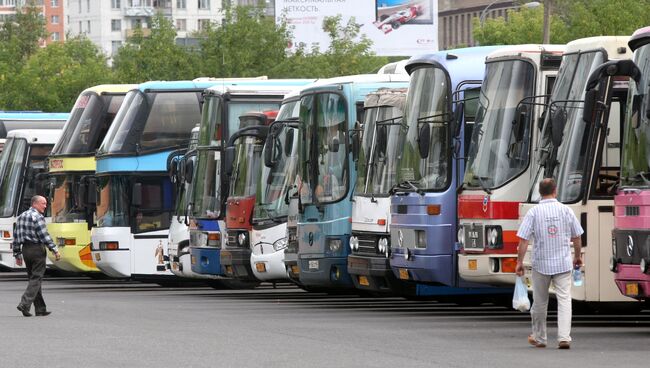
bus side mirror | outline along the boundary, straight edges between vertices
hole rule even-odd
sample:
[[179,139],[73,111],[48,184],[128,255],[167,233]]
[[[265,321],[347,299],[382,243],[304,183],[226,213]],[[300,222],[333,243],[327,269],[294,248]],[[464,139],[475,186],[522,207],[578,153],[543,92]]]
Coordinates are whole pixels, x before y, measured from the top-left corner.
[[84,197],[89,205],[94,206],[97,204],[97,187],[96,182],[93,178],[86,183],[88,184],[80,187],[82,187],[86,189],[86,193],[85,197]]
[[189,184],[191,184],[193,179],[194,164],[194,160],[188,160],[185,162],[184,169],[184,175],[185,181]]
[[225,148],[224,155],[225,170],[228,178],[229,177],[231,176],[233,172],[233,163],[235,155],[235,147],[233,146],[232,146]]
[[272,134],[267,136],[264,149],[264,165],[269,168],[274,167],[277,162],[277,156],[279,152],[277,152],[277,138]]
[[140,207],[142,204],[142,184],[140,183],[134,183],[132,189],[132,196],[131,205],[135,207]]
[[387,126],[383,125],[379,125],[381,126],[377,126],[377,136],[376,147],[378,154],[379,157],[384,157],[387,149]]
[[583,112],[583,121],[590,125],[593,121],[594,113],[597,102],[597,95],[598,93],[596,89],[591,89],[586,92],[584,101]]
[[284,154],[287,158],[288,157],[292,154],[293,151],[294,135],[295,134],[294,129],[287,128],[286,130],[285,137],[284,150]]
[[354,131],[350,134],[351,146],[351,150],[353,162],[358,162],[360,149],[360,135],[358,131]]
[[515,116],[515,120],[513,121],[515,142],[521,142],[524,138],[525,128],[527,120],[527,109],[524,105],[518,110]]
[[427,158],[429,153],[430,139],[430,127],[428,123],[423,123],[419,130],[418,143],[419,152],[422,159]]
[[328,151],[331,153],[338,153],[339,151],[339,145],[340,143],[338,138],[334,136],[328,145]]
[[563,136],[563,132],[567,118],[566,110],[563,108],[558,108],[551,117],[551,137],[553,145],[557,148],[562,142]]

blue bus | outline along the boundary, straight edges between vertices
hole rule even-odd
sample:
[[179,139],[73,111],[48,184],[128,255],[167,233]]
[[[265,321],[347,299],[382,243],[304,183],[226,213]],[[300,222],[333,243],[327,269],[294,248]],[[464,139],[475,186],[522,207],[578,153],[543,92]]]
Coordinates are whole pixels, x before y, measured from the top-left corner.
[[300,178],[298,202],[299,211],[297,227],[299,284],[306,289],[330,289],[353,288],[353,283],[347,269],[347,257],[349,253],[349,240],[351,232],[352,190],[356,177],[356,169],[348,142],[351,130],[355,129],[356,122],[362,120],[365,95],[381,88],[405,88],[408,84],[408,75],[375,74],[341,77],[323,80],[306,87],[301,91],[300,112],[300,145],[299,149],[300,165]]

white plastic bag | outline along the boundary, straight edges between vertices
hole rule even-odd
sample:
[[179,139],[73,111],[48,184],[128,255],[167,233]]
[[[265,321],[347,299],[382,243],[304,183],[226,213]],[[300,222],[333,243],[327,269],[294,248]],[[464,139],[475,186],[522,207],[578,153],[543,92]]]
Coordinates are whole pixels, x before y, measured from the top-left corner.
[[528,291],[523,281],[523,277],[517,277],[516,279],[513,297],[512,305],[513,309],[518,310],[522,312],[527,312],[530,308],[530,301],[528,297]]

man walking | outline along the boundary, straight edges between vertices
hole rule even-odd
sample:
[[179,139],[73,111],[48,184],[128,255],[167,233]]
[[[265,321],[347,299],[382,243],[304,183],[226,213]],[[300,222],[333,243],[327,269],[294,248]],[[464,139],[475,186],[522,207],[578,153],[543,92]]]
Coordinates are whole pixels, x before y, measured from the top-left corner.
[[[549,178],[542,180],[539,185],[539,192],[542,197],[538,205],[532,208],[524,218],[517,234],[519,238],[518,259],[516,267],[517,276],[522,276],[524,272],[523,261],[530,239],[534,238],[535,242],[532,257],[532,273],[533,305],[531,309],[533,335],[528,336],[528,341],[531,345],[541,348],[545,347],[547,342],[546,323],[549,292],[549,287],[552,281],[556,296],[558,311],[558,340],[560,349],[569,349],[571,340],[570,336],[572,313],[571,282],[571,272],[573,267],[578,267],[582,265],[581,252],[581,236],[584,232],[578,220],[570,208],[557,201],[556,182]],[[574,256],[572,262],[571,255],[571,242],[574,248]]]
[[50,314],[46,307],[41,290],[41,283],[46,267],[46,254],[45,247],[49,248],[55,256],[56,261],[60,260],[60,255],[47,230],[43,214],[47,206],[46,198],[36,195],[31,198],[31,207],[20,215],[17,219],[13,247],[14,256],[18,265],[24,261],[29,281],[26,289],[17,308],[26,317],[32,316],[30,310],[33,302],[36,316],[46,316]]

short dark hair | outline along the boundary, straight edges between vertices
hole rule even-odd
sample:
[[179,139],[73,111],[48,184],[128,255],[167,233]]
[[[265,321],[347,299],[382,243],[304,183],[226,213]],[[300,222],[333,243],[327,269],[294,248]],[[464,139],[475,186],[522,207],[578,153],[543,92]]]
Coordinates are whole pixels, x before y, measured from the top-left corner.
[[544,178],[539,184],[539,192],[541,196],[547,196],[553,194],[556,189],[556,183],[554,179],[552,178]]

